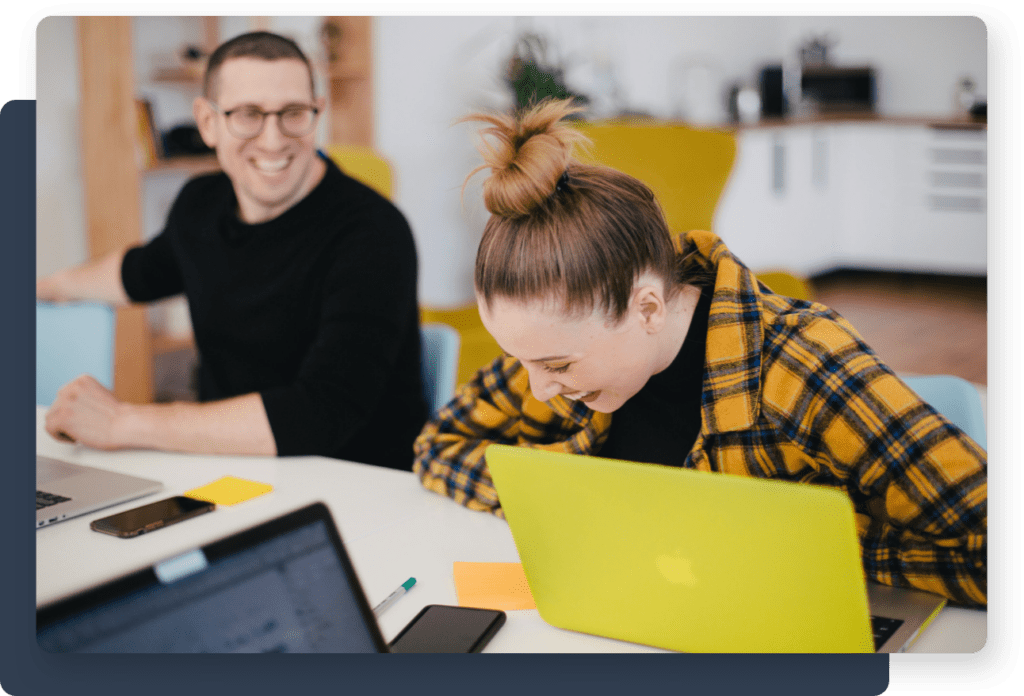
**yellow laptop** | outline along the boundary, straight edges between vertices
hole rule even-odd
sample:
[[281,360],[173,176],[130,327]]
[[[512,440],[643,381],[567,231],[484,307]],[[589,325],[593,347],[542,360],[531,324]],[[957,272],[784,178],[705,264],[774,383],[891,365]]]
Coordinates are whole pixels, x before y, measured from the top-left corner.
[[484,454],[541,617],[552,626],[674,650],[698,652],[902,652],[945,604],[945,599],[929,593],[892,588],[865,582],[851,501],[842,492],[822,487],[492,444]]

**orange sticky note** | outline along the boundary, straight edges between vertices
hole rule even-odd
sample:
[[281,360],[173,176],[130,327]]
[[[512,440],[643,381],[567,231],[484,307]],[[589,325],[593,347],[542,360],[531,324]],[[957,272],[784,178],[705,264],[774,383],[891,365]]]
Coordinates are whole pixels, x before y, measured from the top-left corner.
[[535,609],[536,605],[520,563],[462,562],[454,562],[453,574],[459,606],[502,610]]
[[235,477],[229,475],[216,480],[206,485],[184,492],[185,496],[221,505],[229,506],[237,504],[272,491],[273,487],[267,484]]

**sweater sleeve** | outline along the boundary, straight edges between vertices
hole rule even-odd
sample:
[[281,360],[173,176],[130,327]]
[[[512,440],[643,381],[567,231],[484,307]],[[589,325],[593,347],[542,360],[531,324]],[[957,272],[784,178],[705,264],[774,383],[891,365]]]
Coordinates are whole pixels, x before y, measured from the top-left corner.
[[121,268],[121,281],[127,295],[134,302],[149,302],[173,296],[183,292],[184,288],[180,271],[174,252],[169,233],[166,229],[146,244],[129,249],[125,254]]
[[414,444],[415,458],[413,468],[424,486],[469,508],[504,516],[485,459],[486,448],[492,444],[506,444],[579,454],[592,453],[607,435],[611,416],[590,411],[581,404],[573,405],[575,418],[560,417],[547,403],[536,400],[529,391],[528,374],[519,361],[502,355],[490,365],[480,370],[470,382],[460,388],[455,397],[427,424]]
[[778,364],[766,379],[766,391],[785,393],[782,382],[794,378],[802,382],[802,398],[786,413],[791,423],[796,423],[833,475],[844,482],[855,503],[865,571],[870,579],[888,585],[918,587],[966,605],[986,605],[987,569],[987,455],[977,444],[917,396],[877,358],[845,321],[818,317],[807,322],[793,335],[791,355],[805,357]]
[[149,302],[177,295],[185,291],[182,269],[176,251],[175,241],[178,231],[196,210],[209,208],[209,194],[230,185],[222,175],[205,175],[189,180],[178,193],[168,213],[164,229],[147,243],[128,250],[122,262],[121,278],[124,289],[132,302]]
[[388,392],[389,382],[403,348],[415,343],[417,300],[417,259],[410,229],[396,209],[390,215],[361,223],[344,237],[324,281],[322,306],[314,339],[302,360],[295,378],[285,385],[260,391],[279,455],[332,454],[344,448],[387,398],[413,398]]

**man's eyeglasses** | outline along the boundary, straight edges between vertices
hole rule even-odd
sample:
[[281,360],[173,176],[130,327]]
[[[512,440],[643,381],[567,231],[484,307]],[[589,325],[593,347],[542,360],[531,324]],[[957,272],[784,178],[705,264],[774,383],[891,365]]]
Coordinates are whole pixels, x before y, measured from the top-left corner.
[[291,105],[275,112],[268,112],[254,106],[243,106],[223,112],[215,103],[209,102],[213,108],[226,118],[227,126],[232,135],[241,139],[251,139],[257,137],[263,130],[267,116],[277,116],[279,129],[285,136],[298,138],[308,135],[315,127],[318,109],[310,105]]

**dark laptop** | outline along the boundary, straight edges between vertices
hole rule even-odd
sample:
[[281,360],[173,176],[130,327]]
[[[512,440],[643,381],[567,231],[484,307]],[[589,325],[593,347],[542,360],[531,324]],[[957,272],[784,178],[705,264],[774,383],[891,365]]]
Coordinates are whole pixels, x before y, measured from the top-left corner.
[[52,652],[146,653],[389,652],[327,507],[317,503],[37,610],[37,640],[42,649]]

